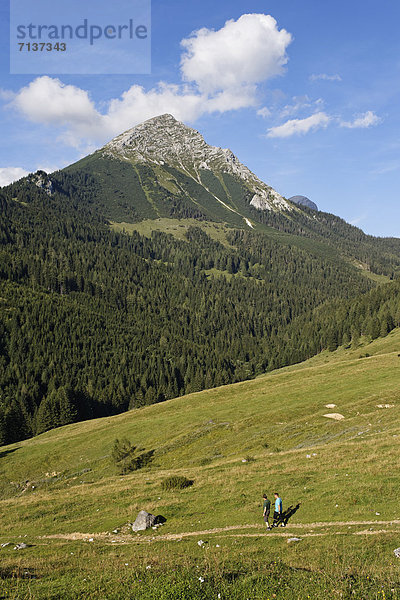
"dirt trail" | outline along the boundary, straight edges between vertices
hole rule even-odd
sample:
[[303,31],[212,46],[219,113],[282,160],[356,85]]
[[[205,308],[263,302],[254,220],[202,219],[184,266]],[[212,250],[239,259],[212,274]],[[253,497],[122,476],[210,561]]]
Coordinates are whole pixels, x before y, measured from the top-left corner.
[[[239,533],[230,533],[228,537],[257,537],[262,535],[266,535],[276,537],[292,537],[295,529],[308,529],[308,533],[300,534],[304,537],[316,537],[334,534],[339,535],[344,535],[350,533],[345,531],[327,531],[314,533],[313,529],[323,528],[344,527],[389,526],[400,525],[400,519],[396,519],[389,521],[378,520],[364,521],[340,521],[320,522],[297,524],[290,524],[284,529],[279,527],[275,530],[269,531],[257,524],[236,525],[197,531],[188,531],[179,533],[157,534],[155,531],[153,536],[145,535],[141,535],[136,537],[130,535],[115,534],[107,532],[97,533],[83,533],[79,532],[41,536],[40,539],[61,539],[70,540],[99,541],[105,541],[109,543],[147,543],[159,541],[172,541],[195,536],[205,536],[215,534],[237,531]],[[398,528],[390,530],[384,529],[375,530],[371,529],[364,529],[360,531],[351,532],[352,535],[375,535],[381,533],[398,532]],[[246,529],[258,529],[258,533],[240,533]]]

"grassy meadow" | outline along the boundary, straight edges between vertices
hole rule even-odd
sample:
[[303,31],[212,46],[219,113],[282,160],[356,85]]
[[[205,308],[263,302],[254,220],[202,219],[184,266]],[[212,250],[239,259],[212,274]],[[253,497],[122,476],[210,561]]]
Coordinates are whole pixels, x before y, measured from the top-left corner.
[[[400,560],[392,551],[400,546],[400,331],[395,330],[388,336],[357,348],[322,354],[302,364],[275,371],[257,379],[193,394],[116,416],[67,426],[0,449],[0,504],[1,520],[0,547],[0,598],[215,599],[259,599],[354,598],[361,599],[400,598]],[[115,438],[126,438],[145,451],[153,451],[152,461],[142,469],[121,477],[110,457]],[[279,490],[285,507],[302,503],[286,527],[266,532],[261,513],[263,491],[271,495]],[[136,535],[127,527],[141,509],[166,517],[165,525]],[[170,475],[182,475],[195,482],[183,490],[163,490],[162,482]],[[323,415],[340,413],[341,421]],[[21,541],[29,547],[13,550]]]

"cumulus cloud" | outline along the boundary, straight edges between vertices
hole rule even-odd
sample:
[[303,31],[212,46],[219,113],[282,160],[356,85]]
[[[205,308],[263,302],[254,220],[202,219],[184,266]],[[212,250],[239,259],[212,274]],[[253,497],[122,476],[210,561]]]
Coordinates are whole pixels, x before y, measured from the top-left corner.
[[284,124],[270,128],[267,133],[267,137],[272,138],[286,138],[295,135],[307,134],[310,131],[314,131],[320,128],[325,128],[332,118],[323,112],[319,112],[303,119],[294,119],[286,121]]
[[283,68],[287,61],[286,49],[292,40],[292,35],[283,29],[279,30],[275,19],[269,15],[259,14],[244,14],[237,21],[231,20],[227,21],[221,29],[216,31],[205,28],[200,29],[181,42],[184,51],[181,61],[181,68],[183,79],[188,82],[194,82],[201,92],[208,94],[223,90],[235,89],[242,85],[247,86],[264,81],[283,72]]
[[324,74],[326,73],[323,73],[319,74],[314,74],[310,75],[309,79],[312,81],[320,80],[331,81],[342,81],[342,80],[341,76],[337,74],[332,75]]
[[20,167],[2,167],[0,170],[0,187],[6,186],[13,182],[26,176],[29,172],[24,169]]
[[10,105],[16,109],[26,118],[32,122],[69,128],[68,136],[71,145],[79,145],[79,139],[86,137],[92,137],[101,128],[102,118],[95,108],[94,103],[90,99],[87,91],[72,85],[65,85],[58,79],[45,76],[37,78],[28,85],[22,88],[14,97]]
[[222,113],[231,110],[237,110],[243,108],[256,106],[257,102],[255,86],[244,86],[234,89],[230,89],[222,91],[213,97],[207,99],[204,105],[204,112],[210,113],[217,112]]
[[137,85],[133,85],[118,98],[110,100],[104,113],[100,112],[90,98],[88,92],[72,85],[65,85],[58,79],[43,76],[36,79],[18,92],[10,105],[16,109],[29,121],[46,125],[54,125],[63,130],[59,137],[65,144],[77,147],[84,145],[85,150],[91,150],[93,145],[107,140],[117,134],[153,116],[167,112],[174,114],[176,118],[189,122],[195,120],[204,110],[202,96],[186,87],[162,83],[148,91]]
[[202,112],[202,97],[191,89],[176,85],[168,84],[162,82],[154,88],[147,91],[142,86],[134,85],[119,98],[111,100],[108,106],[107,114],[103,116],[103,121],[109,133],[114,134],[154,116],[163,113],[171,113],[178,119],[190,122],[194,121]]
[[382,119],[376,115],[373,111],[368,111],[356,118],[352,121],[341,121],[339,126],[352,129],[355,128],[366,128],[377,125]]
[[71,121],[85,125],[88,121],[91,122],[96,115],[93,102],[90,100],[87,92],[73,85],[65,85],[58,79],[54,79],[47,76],[43,76],[38,78],[25,87],[21,89],[14,99],[14,105],[32,121],[60,124],[68,123]]

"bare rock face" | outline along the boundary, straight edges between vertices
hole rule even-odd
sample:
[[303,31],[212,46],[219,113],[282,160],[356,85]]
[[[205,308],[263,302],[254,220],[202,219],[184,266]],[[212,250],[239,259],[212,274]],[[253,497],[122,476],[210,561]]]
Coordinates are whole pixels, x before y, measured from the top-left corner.
[[36,186],[44,190],[48,196],[52,196],[53,192],[53,186],[52,182],[48,176],[46,172],[39,170],[35,173],[31,173],[28,177]]
[[132,525],[132,530],[135,532],[139,531],[143,531],[150,528],[154,526],[156,522],[156,517],[150,513],[142,509],[138,514],[138,515],[135,521]]
[[305,206],[313,210],[318,211],[318,206],[312,201],[308,198],[304,196],[298,195],[289,198],[289,200],[300,206]]

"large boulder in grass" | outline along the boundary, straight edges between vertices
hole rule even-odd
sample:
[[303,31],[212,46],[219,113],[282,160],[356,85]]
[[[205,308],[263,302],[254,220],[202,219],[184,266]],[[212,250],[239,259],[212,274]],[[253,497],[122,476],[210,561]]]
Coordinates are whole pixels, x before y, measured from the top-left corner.
[[135,532],[139,531],[143,531],[154,526],[156,523],[156,517],[152,514],[151,514],[144,510],[141,510],[138,515],[135,521],[132,525],[132,530]]

